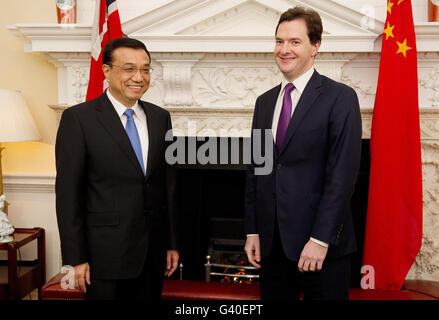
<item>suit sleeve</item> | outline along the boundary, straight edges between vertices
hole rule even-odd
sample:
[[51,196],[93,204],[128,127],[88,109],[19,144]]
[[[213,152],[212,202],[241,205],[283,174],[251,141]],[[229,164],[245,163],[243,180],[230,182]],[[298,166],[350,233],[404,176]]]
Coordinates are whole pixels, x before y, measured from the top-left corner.
[[343,222],[346,216],[350,211],[350,202],[354,189],[357,178],[360,165],[361,153],[362,124],[358,98],[354,90],[348,87],[343,87],[332,109],[330,116],[329,123],[328,156],[326,164],[324,188],[322,196],[314,223],[311,237],[334,245],[343,227]]
[[63,265],[77,265],[88,261],[87,254],[87,247],[84,226],[84,207],[85,201],[84,196],[86,168],[86,148],[84,140],[84,136],[79,122],[74,113],[68,109],[63,113],[57,135],[55,148],[56,166],[57,173],[56,178],[56,212],[61,244]]
[[[168,250],[178,250],[178,241],[179,237],[178,232],[178,226],[179,224],[177,220],[178,218],[176,198],[176,175],[177,177],[175,165],[169,165],[165,158],[166,164],[166,179],[167,205],[166,203],[167,211],[167,219],[168,237]],[[167,131],[172,130],[172,124],[169,112],[167,115]],[[173,142],[171,141],[166,141],[166,148]]]
[[245,202],[245,234],[258,234],[258,231],[256,219],[256,183],[257,178],[255,175],[255,165],[253,157],[253,140],[254,138],[253,133],[257,126],[259,98],[256,101],[254,114],[253,117],[251,137],[250,141],[251,145],[250,151],[251,163],[247,166],[246,177]]

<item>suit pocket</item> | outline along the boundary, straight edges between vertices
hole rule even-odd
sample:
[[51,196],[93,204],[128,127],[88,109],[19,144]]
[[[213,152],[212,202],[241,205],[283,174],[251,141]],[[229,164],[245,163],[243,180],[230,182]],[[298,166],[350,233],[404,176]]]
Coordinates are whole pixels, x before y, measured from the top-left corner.
[[115,226],[119,225],[120,219],[119,214],[115,213],[89,213],[86,218],[88,226]]

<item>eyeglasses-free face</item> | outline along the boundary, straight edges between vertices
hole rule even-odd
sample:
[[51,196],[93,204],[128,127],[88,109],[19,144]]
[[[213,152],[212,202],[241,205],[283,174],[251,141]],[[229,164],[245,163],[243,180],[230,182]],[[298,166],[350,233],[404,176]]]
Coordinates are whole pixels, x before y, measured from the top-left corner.
[[308,34],[308,30],[304,19],[296,19],[298,20],[286,21],[281,23],[278,28],[276,36],[276,42],[274,51],[275,61],[279,69],[288,81],[292,82],[312,67],[314,59],[320,47],[320,41],[315,44],[311,44]]
[[128,108],[132,107],[143,95],[148,90],[150,82],[150,76],[151,72],[150,61],[147,53],[143,50],[122,47],[114,50],[112,54],[112,62],[108,65],[103,65],[103,71],[109,85],[109,89],[112,96]]

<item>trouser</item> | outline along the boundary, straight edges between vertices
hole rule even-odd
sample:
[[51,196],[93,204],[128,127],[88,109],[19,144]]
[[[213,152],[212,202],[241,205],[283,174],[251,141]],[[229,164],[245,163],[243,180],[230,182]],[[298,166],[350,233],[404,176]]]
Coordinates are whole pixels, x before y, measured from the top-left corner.
[[261,292],[261,298],[264,300],[298,300],[303,292],[303,298],[307,300],[347,300],[349,292],[351,273],[351,255],[346,256],[334,259],[325,259],[321,271],[310,272],[305,272],[301,273],[298,268],[298,261],[291,261],[285,255],[282,246],[278,227],[276,220],[273,238],[273,245],[270,256],[261,258],[260,286]]
[[140,300],[160,300],[162,291],[165,267],[165,257],[161,252],[159,255],[160,259],[158,259],[156,250],[150,249],[146,258],[142,271],[138,277],[133,279],[114,280],[98,279],[91,279],[91,285],[87,287],[87,292],[85,296],[87,300],[129,300],[133,301]]

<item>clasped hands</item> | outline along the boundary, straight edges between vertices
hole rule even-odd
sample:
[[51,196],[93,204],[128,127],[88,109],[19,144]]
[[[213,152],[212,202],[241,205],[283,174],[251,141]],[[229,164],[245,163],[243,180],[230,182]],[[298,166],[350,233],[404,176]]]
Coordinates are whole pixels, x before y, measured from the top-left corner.
[[[327,253],[328,248],[309,240],[302,251],[298,264],[298,268],[300,272],[313,272],[322,270],[323,263]],[[245,249],[249,262],[254,266],[261,269],[260,263],[261,259],[260,248],[260,241],[258,235],[249,235],[246,240]]]

